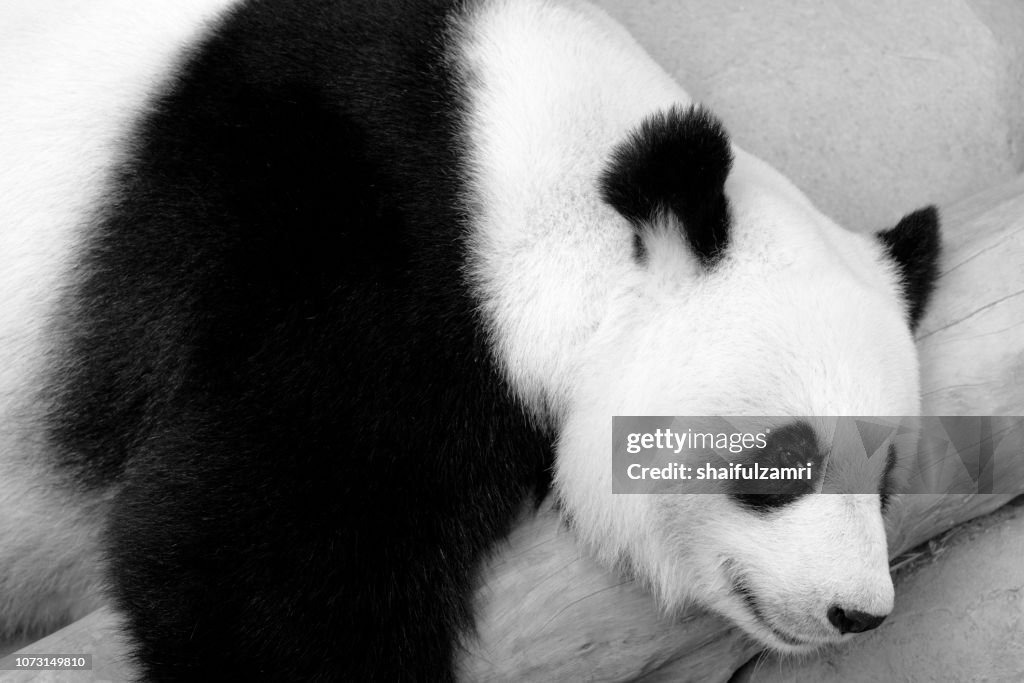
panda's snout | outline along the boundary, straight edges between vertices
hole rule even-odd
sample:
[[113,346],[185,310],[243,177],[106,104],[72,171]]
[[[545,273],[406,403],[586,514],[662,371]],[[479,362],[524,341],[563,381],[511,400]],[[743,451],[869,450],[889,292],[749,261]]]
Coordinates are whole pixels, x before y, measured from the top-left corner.
[[837,605],[833,605],[828,609],[827,616],[829,621],[841,634],[854,633],[860,633],[877,628],[885,619],[887,615],[876,615],[856,610],[847,610]]

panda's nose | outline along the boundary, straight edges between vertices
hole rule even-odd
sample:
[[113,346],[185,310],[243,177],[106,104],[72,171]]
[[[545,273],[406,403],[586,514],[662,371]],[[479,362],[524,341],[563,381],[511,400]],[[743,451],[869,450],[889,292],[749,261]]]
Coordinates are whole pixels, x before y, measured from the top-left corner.
[[845,610],[837,605],[833,605],[829,609],[827,615],[829,620],[842,634],[851,633],[859,633],[877,628],[885,620],[886,615],[879,616],[855,610]]

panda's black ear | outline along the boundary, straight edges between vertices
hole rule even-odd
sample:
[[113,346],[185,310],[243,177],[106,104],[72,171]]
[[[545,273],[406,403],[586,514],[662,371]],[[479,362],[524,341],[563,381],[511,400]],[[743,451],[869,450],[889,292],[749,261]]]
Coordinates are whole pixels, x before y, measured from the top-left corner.
[[941,252],[941,241],[938,211],[933,205],[918,210],[902,218],[894,228],[876,234],[896,265],[902,281],[903,294],[907,303],[910,325],[915,331],[925,311],[936,283]]
[[603,199],[633,224],[638,239],[658,221],[670,216],[675,217],[691,247],[705,265],[711,265],[723,254],[729,239],[730,215],[724,187],[732,162],[732,154],[728,138],[720,122],[706,110],[696,106],[675,106],[666,111],[657,112],[646,119],[622,142],[613,150],[610,161],[599,181]]

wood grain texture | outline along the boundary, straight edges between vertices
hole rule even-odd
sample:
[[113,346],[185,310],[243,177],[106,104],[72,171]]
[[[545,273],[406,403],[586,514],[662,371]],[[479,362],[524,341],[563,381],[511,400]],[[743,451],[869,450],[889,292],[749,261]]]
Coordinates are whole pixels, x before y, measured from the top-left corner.
[[[0,683],[115,683],[131,680],[130,669],[124,657],[126,650],[117,628],[117,618],[107,609],[100,609],[68,626],[20,650],[16,653],[0,659]],[[29,654],[93,655],[92,669],[88,671],[7,671],[16,656]]]

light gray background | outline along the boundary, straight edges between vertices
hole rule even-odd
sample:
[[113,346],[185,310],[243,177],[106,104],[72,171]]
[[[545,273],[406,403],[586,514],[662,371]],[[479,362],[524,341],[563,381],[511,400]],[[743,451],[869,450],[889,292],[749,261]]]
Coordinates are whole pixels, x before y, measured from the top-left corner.
[[711,106],[725,122],[736,142],[781,169],[828,214],[853,230],[881,229],[911,210],[928,203],[948,204],[1024,171],[1024,3],[1019,0],[631,0],[595,0],[625,25],[660,63],[695,97]]

